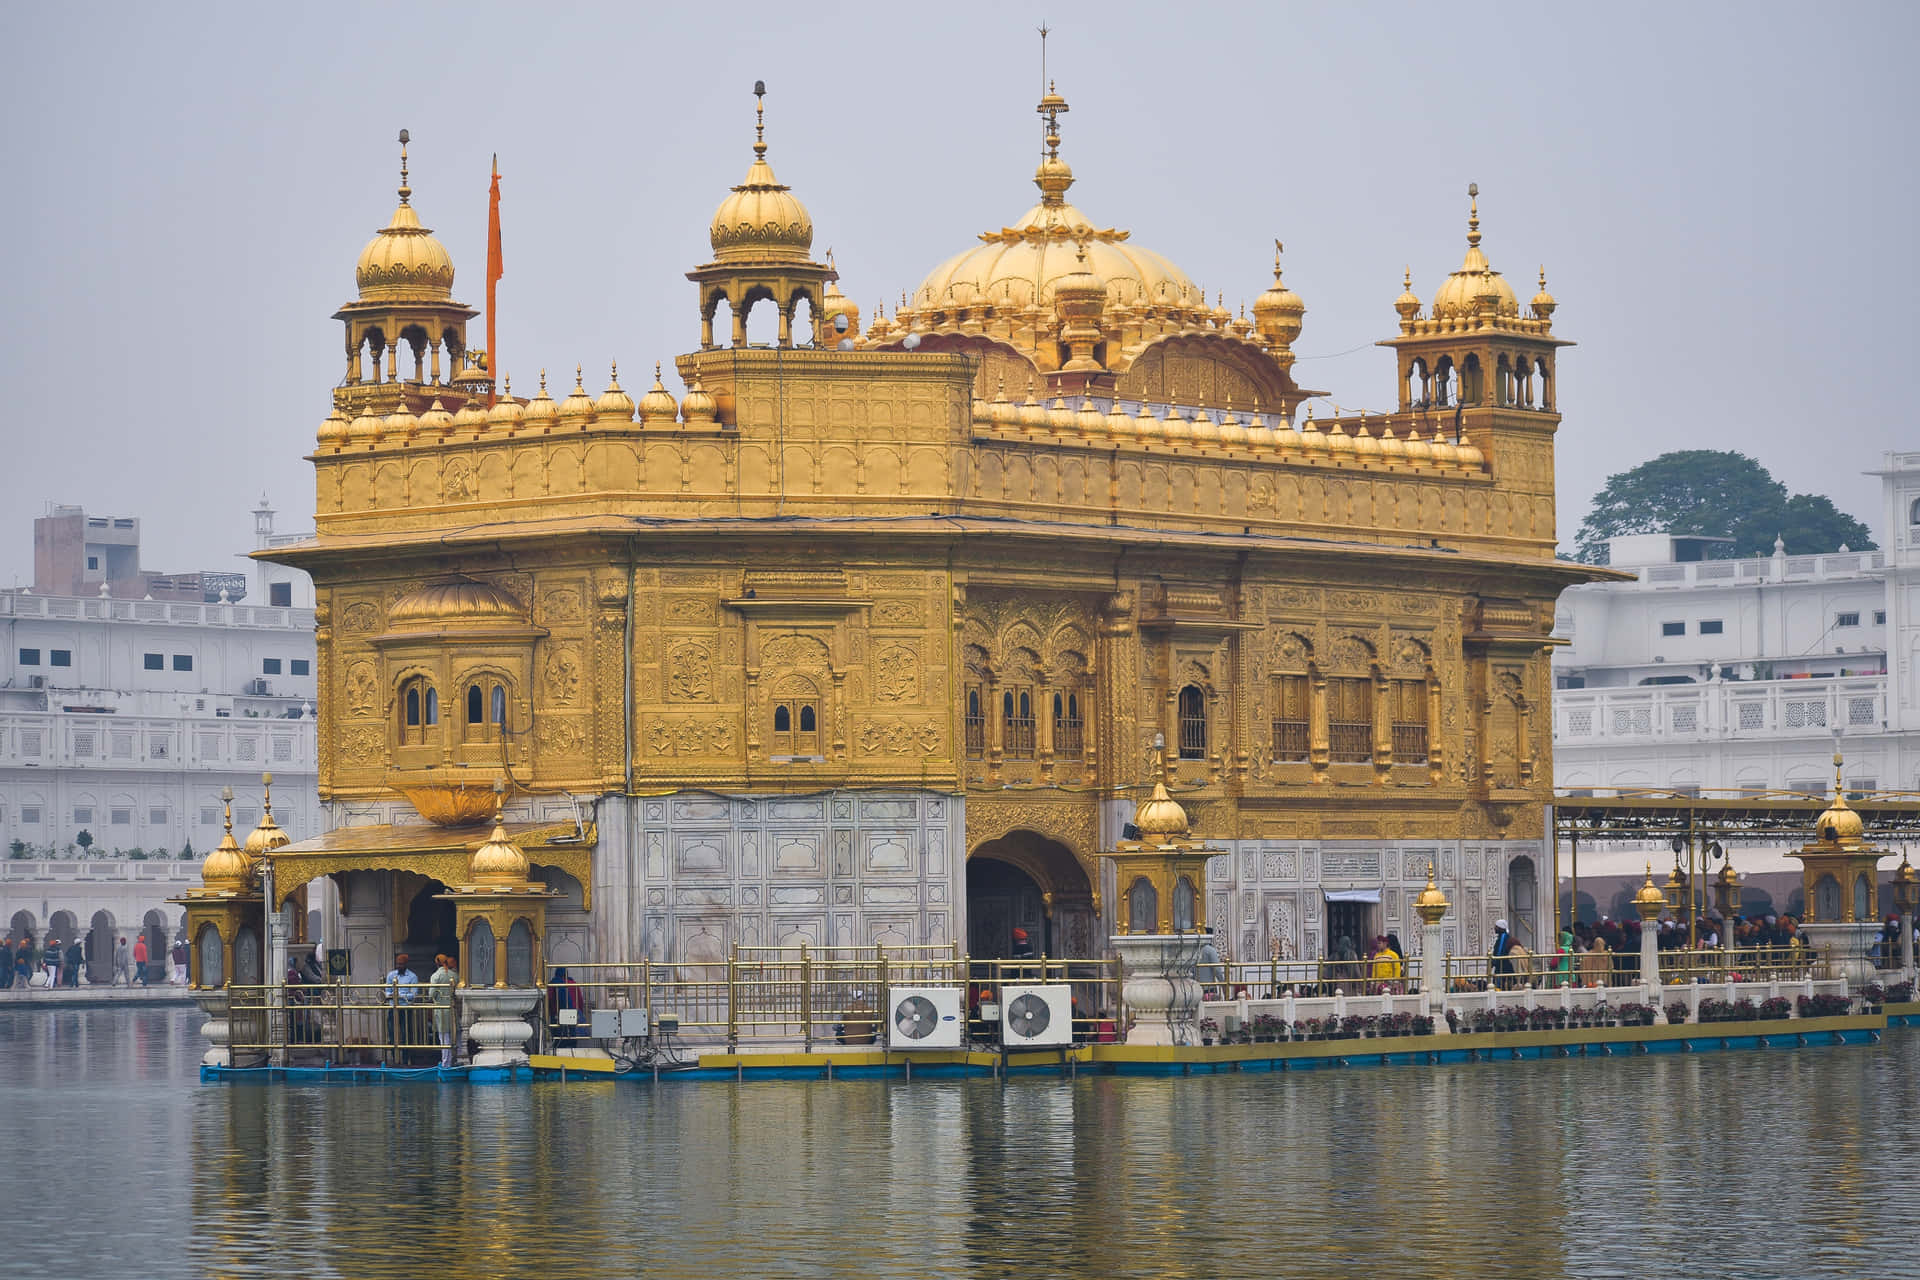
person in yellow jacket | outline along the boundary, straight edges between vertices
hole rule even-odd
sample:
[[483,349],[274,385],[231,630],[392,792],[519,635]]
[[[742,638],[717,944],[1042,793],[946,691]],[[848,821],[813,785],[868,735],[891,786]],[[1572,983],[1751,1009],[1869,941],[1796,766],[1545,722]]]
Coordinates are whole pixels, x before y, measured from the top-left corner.
[[1371,957],[1370,977],[1372,989],[1377,993],[1398,990],[1397,985],[1405,974],[1402,958],[1390,944],[1385,936],[1376,939],[1376,948]]

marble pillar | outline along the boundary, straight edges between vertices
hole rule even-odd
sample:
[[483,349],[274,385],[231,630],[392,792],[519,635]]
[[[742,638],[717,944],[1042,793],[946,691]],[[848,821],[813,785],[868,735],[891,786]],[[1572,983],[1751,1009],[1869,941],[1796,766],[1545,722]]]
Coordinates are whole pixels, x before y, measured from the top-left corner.
[[1203,991],[1195,976],[1196,961],[1209,936],[1202,933],[1178,934],[1135,934],[1111,936],[1110,944],[1121,960],[1122,996],[1132,1023],[1125,1042],[1130,1045],[1193,1045],[1198,1043],[1198,1012]]

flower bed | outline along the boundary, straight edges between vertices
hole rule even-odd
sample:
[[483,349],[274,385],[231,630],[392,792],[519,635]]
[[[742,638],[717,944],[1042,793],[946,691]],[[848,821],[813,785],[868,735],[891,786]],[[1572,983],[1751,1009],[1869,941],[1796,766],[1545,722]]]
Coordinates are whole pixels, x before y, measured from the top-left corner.
[[1666,1006],[1666,1013],[1669,1024],[1677,1025],[1686,1023],[1689,1019],[1690,1009],[1685,1001],[1671,1001]]
[[1797,1001],[1797,1010],[1801,1018],[1843,1016],[1851,1011],[1851,1001],[1849,997],[1829,994],[1819,994],[1811,996],[1800,996]]
[[1789,1018],[1792,1012],[1792,1002],[1784,997],[1773,997],[1762,1002],[1759,1007],[1759,1017],[1763,1020],[1777,1020]]

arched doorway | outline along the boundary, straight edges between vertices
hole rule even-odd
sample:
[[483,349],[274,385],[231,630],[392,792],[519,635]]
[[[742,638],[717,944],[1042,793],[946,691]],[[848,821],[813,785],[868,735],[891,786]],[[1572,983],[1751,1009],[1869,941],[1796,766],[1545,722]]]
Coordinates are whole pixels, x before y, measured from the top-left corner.
[[87,979],[90,984],[105,985],[111,982],[114,976],[114,959],[116,928],[112,915],[104,909],[94,913],[86,943],[86,965]]
[[413,895],[408,907],[406,938],[395,950],[405,951],[417,974],[430,973],[435,954],[447,954],[457,959],[459,950],[454,903],[443,896],[449,891],[439,881],[430,881]]
[[164,913],[158,909],[152,909],[145,913],[142,928],[147,944],[147,979],[149,984],[164,984],[168,979],[170,968],[167,962],[168,940]]
[[1513,858],[1508,867],[1508,890],[1509,922],[1513,939],[1530,951],[1540,951],[1545,944],[1539,934],[1537,914],[1537,875],[1534,862],[1530,857],[1521,856]]
[[1014,928],[1024,928],[1035,955],[1085,959],[1098,954],[1091,888],[1084,869],[1066,846],[1030,831],[1017,830],[997,839],[984,842],[972,851],[967,864],[968,953],[976,959],[1011,957]]
[[63,957],[66,949],[80,934],[81,930],[74,912],[62,909],[51,914],[43,944],[51,948],[57,940]]

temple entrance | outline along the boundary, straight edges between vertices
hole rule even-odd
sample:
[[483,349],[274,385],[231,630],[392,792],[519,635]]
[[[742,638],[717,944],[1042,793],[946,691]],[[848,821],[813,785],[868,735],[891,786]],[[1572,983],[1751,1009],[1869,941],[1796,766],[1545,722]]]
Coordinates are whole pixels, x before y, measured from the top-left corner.
[[1014,947],[1013,930],[1024,929],[1034,956],[1088,958],[1098,954],[1091,888],[1080,863],[1064,845],[1029,831],[1020,830],[981,844],[970,854],[966,872],[968,954],[976,959],[1011,958]]
[[394,949],[407,952],[415,972],[423,977],[433,969],[432,958],[439,953],[457,958],[459,953],[454,903],[440,896],[449,892],[439,881],[429,881],[415,893],[408,906],[406,938]]

